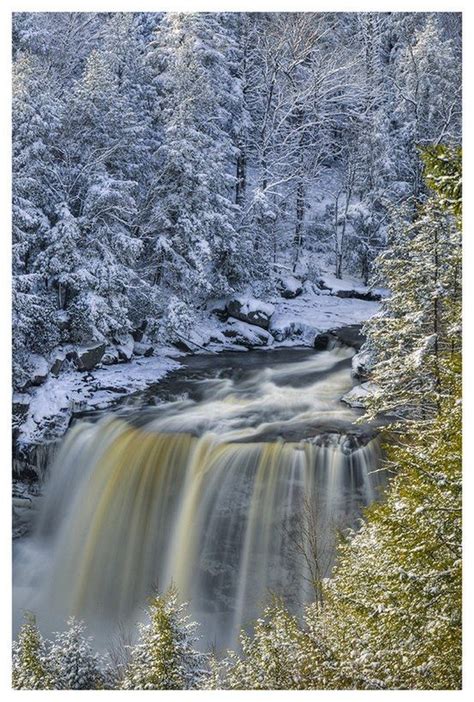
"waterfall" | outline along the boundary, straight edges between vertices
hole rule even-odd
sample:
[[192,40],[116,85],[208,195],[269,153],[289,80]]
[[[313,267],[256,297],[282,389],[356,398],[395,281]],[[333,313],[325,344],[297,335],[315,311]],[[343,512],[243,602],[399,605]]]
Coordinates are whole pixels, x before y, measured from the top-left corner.
[[[70,613],[85,620],[95,635],[110,632],[117,623],[138,619],[148,595],[175,583],[182,598],[190,602],[191,615],[202,624],[206,644],[221,649],[235,645],[238,633],[257,616],[271,591],[282,596],[295,613],[313,597],[313,556],[321,577],[330,574],[337,529],[354,524],[362,508],[374,499],[384,479],[377,469],[380,457],[377,439],[355,439],[333,431],[305,437],[316,416],[332,425],[335,419],[354,419],[350,410],[337,407],[337,394],[351,382],[348,367],[337,370],[339,362],[351,357],[340,350],[314,356],[310,362],[311,382],[295,387],[303,370],[298,363],[257,372],[235,383],[227,378],[207,380],[200,400],[171,403],[154,409],[153,418],[108,416],[93,424],[82,422],[71,428],[54,461],[34,534],[19,554],[16,570],[23,575],[16,590],[17,610],[26,605],[37,612],[41,626],[60,629]],[[25,585],[25,572],[31,576]]]

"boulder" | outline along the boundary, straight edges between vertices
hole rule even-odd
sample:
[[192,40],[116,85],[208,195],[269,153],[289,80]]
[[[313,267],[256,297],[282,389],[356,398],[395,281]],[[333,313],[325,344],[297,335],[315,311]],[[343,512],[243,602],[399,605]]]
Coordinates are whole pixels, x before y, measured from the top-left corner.
[[371,354],[367,351],[361,351],[352,358],[352,376],[357,379],[362,380],[367,378],[372,367]]
[[111,346],[106,348],[104,355],[101,360],[102,365],[106,365],[105,366],[117,364],[119,361],[119,352],[115,347]]
[[240,296],[233,298],[227,302],[227,312],[229,316],[252,325],[258,326],[264,329],[269,329],[270,321],[274,311],[274,306],[251,297]]
[[102,342],[92,342],[92,343],[75,348],[66,355],[66,358],[73,361],[79,371],[90,371],[100,363],[105,352],[106,345]]
[[274,340],[272,335],[266,330],[254,326],[238,320],[230,319],[226,327],[222,330],[222,334],[233,343],[247,348],[251,348],[271,345]]
[[334,336],[333,338],[330,332],[328,333],[321,333],[316,335],[314,342],[314,348],[319,351],[324,351],[331,347],[331,343],[334,342]]
[[362,290],[337,290],[335,293],[336,296],[340,298],[353,298],[362,300],[367,301],[379,301],[382,299],[382,295],[380,293],[369,290],[366,291]]
[[361,334],[361,325],[356,324],[354,325],[350,325],[318,334],[314,341],[314,346],[316,350],[326,350],[340,344],[352,347],[359,351],[366,338]]
[[12,400],[12,420],[13,440],[16,441],[21,426],[26,419],[28,415],[31,399],[30,395],[23,393],[14,393]]
[[332,295],[342,298],[353,298],[368,301],[380,301],[385,295],[383,289],[372,289],[360,284],[355,279],[339,279],[332,275],[328,275],[322,277],[317,281],[317,285],[320,290],[327,291]]
[[120,360],[124,362],[130,361],[133,355],[135,341],[131,334],[127,334],[117,338],[117,348]]
[[301,281],[291,275],[280,280],[279,285],[280,292],[282,297],[286,299],[292,299],[302,294],[303,288]]
[[145,333],[147,325],[147,321],[145,319],[137,328],[132,331],[132,336],[135,342],[141,342]]
[[64,370],[67,364],[66,354],[65,351],[57,350],[51,355],[50,360],[50,373],[54,376],[58,376],[61,371]]
[[370,382],[366,382],[354,387],[340,399],[341,401],[353,408],[366,408],[369,398],[374,395],[377,389],[376,385]]
[[154,348],[151,344],[147,343],[143,343],[135,341],[134,346],[133,352],[135,356],[141,356],[148,357],[152,356],[154,352]]
[[211,314],[215,315],[221,322],[226,322],[229,316],[227,310],[227,304],[225,299],[217,299],[219,300],[214,300],[209,303],[208,308]]

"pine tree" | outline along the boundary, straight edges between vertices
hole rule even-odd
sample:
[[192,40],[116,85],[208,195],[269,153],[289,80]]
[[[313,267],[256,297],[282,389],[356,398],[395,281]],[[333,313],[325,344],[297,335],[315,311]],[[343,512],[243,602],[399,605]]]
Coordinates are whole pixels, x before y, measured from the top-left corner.
[[192,622],[186,612],[186,604],[178,604],[178,593],[172,586],[163,596],[156,596],[151,600],[148,610],[148,622],[139,626],[139,641],[131,650],[131,661],[121,682],[121,689],[195,689],[203,685],[208,674],[208,656],[199,652],[195,647],[198,640],[196,633],[196,623]]

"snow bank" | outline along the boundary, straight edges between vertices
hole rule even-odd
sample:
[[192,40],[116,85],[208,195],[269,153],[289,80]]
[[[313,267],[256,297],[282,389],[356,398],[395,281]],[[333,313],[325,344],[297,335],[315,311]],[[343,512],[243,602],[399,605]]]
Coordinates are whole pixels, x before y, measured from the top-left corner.
[[168,373],[182,365],[170,355],[180,355],[175,351],[168,349],[157,356],[134,359],[130,363],[96,369],[86,375],[70,370],[57,377],[49,376],[44,384],[37,388],[32,389],[28,413],[20,428],[17,440],[18,444],[34,444],[60,436],[67,428],[74,412],[84,409],[104,409],[116,403],[118,398],[143,389],[165,377]]

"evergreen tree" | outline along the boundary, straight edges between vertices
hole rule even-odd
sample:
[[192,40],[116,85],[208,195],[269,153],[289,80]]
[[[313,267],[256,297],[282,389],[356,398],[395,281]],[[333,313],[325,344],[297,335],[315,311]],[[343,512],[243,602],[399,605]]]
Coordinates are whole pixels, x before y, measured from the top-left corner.
[[54,689],[54,679],[50,672],[48,665],[49,652],[46,644],[37,627],[35,617],[31,614],[27,614],[19,633],[18,638],[13,644],[12,686],[16,689]]
[[48,666],[53,673],[55,681],[54,689],[75,690],[98,689],[103,687],[105,681],[98,654],[93,652],[91,646],[92,639],[84,636],[85,627],[83,623],[72,617],[67,621],[68,628],[62,632],[57,632],[51,646],[48,657]]
[[221,662],[217,679],[213,684],[226,689],[252,689],[256,690],[269,689],[305,689],[305,681],[301,674],[301,658],[303,654],[305,636],[299,627],[297,619],[286,610],[283,603],[275,599],[264,611],[262,617],[256,621],[251,634],[242,632],[240,638],[241,654],[230,652],[227,658]]
[[195,689],[203,685],[208,674],[208,656],[199,652],[195,647],[198,640],[196,633],[196,623],[192,622],[186,612],[186,605],[178,603],[177,590],[173,586],[163,596],[156,596],[151,600],[148,610],[148,622],[139,626],[140,641],[131,649],[131,661],[121,682],[122,689]]

